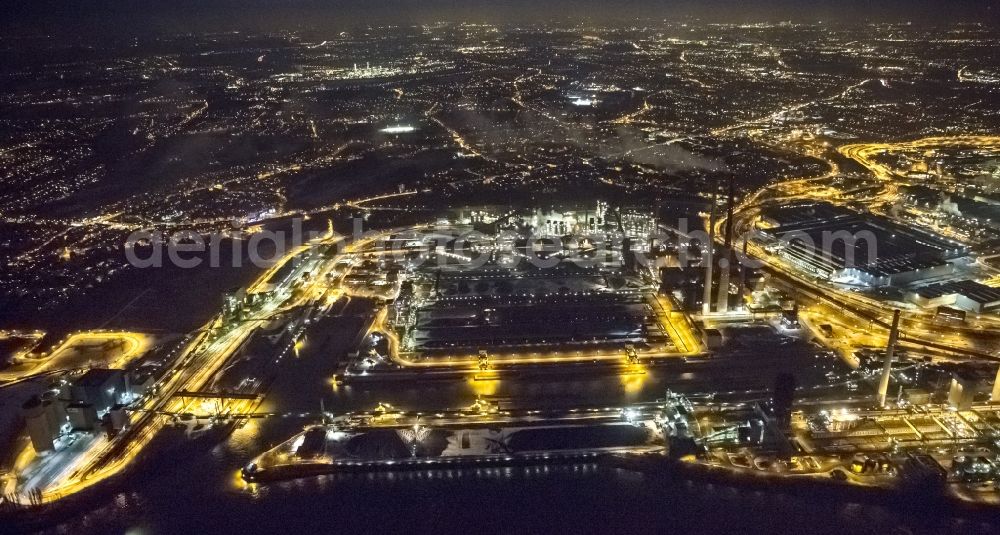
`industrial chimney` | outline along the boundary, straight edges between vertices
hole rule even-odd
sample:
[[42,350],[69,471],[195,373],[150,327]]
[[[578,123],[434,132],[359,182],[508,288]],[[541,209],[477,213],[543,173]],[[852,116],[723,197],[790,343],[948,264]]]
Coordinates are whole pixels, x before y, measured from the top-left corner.
[[889,381],[891,372],[892,361],[898,337],[898,327],[900,316],[900,310],[896,309],[893,314],[893,318],[888,341],[883,368],[878,390],[878,407],[885,407]]
[[715,247],[714,243],[715,233],[716,206],[717,198],[717,183],[713,180],[713,190],[710,213],[709,226],[708,252],[707,257],[708,258],[705,277],[702,310],[703,316],[711,313],[712,299],[713,270],[715,258],[714,251]]

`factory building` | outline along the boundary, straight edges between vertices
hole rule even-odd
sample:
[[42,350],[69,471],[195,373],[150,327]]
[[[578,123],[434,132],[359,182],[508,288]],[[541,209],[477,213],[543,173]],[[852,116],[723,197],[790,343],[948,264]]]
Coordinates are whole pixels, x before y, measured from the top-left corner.
[[645,239],[656,232],[656,220],[651,210],[644,208],[625,207],[611,208],[605,201],[598,201],[594,207],[562,206],[535,209],[526,221],[535,233],[542,235],[561,236],[572,234],[593,234],[607,232],[618,232],[626,237],[643,238],[635,243],[644,251],[646,247]]
[[850,278],[874,287],[891,286],[900,287],[911,283],[954,274],[954,265],[943,260],[928,258],[897,258],[884,261],[879,261],[865,266],[848,268],[835,271],[833,278]]
[[91,431],[95,430],[98,420],[97,410],[94,405],[87,403],[74,403],[67,405],[66,410],[71,428],[75,431]]
[[939,207],[941,212],[960,219],[967,225],[996,229],[1000,228],[1000,206],[973,198],[964,197],[959,195],[947,195]]
[[133,370],[128,376],[128,385],[129,391],[136,399],[149,393],[155,383],[161,371],[160,366],[150,365],[145,365]]
[[123,370],[94,368],[88,371],[70,385],[68,404],[65,409],[72,429],[78,431],[94,431],[100,422],[99,413],[105,413],[128,397],[127,381]]
[[601,232],[604,228],[609,207],[603,202],[598,202],[594,209],[586,208],[581,209],[565,208],[536,209],[529,223],[535,232],[544,235],[563,236],[569,234],[580,234]]
[[905,294],[907,300],[922,307],[947,307],[959,309],[979,314],[988,311],[994,310],[1000,307],[1000,289],[991,287],[971,280],[958,281],[932,284],[912,289]]
[[124,429],[128,424],[128,414],[124,405],[120,404],[115,404],[104,417],[104,424],[109,436],[113,436]]
[[973,404],[975,395],[983,388],[980,378],[976,375],[963,370],[959,370],[954,373],[949,389],[948,400],[949,405],[960,410],[965,410],[970,408]]
[[952,240],[900,224],[881,216],[856,212],[826,203],[810,203],[766,209],[756,223],[757,230],[768,248],[779,253],[805,273],[825,279],[874,286],[900,286],[919,281],[950,275],[955,269],[950,261],[966,255],[968,248]]
[[88,404],[93,406],[96,410],[105,411],[120,401],[127,392],[125,376],[123,370],[117,369],[111,369],[95,368],[88,371],[74,382],[70,389],[70,400],[72,404]]

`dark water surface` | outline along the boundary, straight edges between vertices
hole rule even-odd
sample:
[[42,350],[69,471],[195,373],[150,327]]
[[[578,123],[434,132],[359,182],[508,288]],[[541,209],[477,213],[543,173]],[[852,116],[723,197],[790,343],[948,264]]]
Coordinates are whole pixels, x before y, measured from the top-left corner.
[[[186,439],[179,429],[163,431],[129,472],[32,524],[51,533],[149,533],[153,534],[365,532],[566,533],[584,532],[665,533],[989,533],[1000,523],[983,515],[938,511],[906,504],[877,505],[860,493],[855,498],[821,490],[806,492],[781,486],[766,487],[714,482],[698,478],[642,473],[593,464],[461,470],[440,470],[313,477],[249,489],[237,478],[237,470],[259,453],[287,439],[313,420],[294,417],[253,420],[231,434]],[[772,372],[791,367],[803,374],[812,373],[814,357],[790,355],[784,357],[736,355],[710,363],[689,365],[690,372],[676,373],[667,368],[652,369],[638,384],[627,384],[618,376],[547,378],[482,385],[472,381],[419,381],[332,386],[329,380],[362,323],[367,307],[359,301],[346,308],[342,316],[317,327],[325,336],[309,335],[300,357],[282,360],[262,407],[265,411],[316,412],[322,399],[328,412],[368,409],[383,401],[411,411],[466,407],[479,395],[491,395],[521,406],[570,406],[581,403],[619,405],[662,397],[665,388],[696,389],[727,377],[735,388],[767,387]]]
[[668,479],[594,465],[581,465],[479,470],[445,470],[341,476],[322,476],[276,484],[253,490],[236,485],[234,468],[255,448],[249,433],[238,432],[228,442],[192,455],[190,446],[166,452],[122,480],[120,487],[130,489],[104,498],[97,508],[63,520],[48,531],[55,533],[238,533],[387,532],[550,533],[595,532],[659,533],[985,533],[994,528],[979,520],[964,520],[945,515],[894,512],[884,507],[830,500],[820,496],[797,496],[776,487],[771,491],[752,490],[685,479]]

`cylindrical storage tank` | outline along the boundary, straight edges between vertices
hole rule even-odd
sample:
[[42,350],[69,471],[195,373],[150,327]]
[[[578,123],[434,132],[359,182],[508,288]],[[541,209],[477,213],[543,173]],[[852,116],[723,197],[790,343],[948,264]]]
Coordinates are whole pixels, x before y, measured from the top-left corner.
[[45,411],[39,396],[33,396],[22,404],[22,413],[25,418],[34,418],[44,414]]
[[63,403],[59,400],[56,392],[52,391],[47,391],[41,395],[42,405],[45,407],[46,415],[50,422],[50,428],[53,434],[58,436],[64,423],[68,420]]
[[22,414],[25,420],[26,427],[33,446],[37,453],[54,450],[54,438],[46,411],[41,399],[37,396],[31,396],[22,406]]

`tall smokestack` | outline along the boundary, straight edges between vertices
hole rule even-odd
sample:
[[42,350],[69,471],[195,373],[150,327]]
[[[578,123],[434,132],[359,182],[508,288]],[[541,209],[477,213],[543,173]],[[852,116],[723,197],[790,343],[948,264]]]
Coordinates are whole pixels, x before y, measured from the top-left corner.
[[893,314],[893,318],[888,341],[883,369],[878,390],[878,403],[879,407],[884,407],[886,402],[887,393],[891,370],[892,361],[898,336],[898,327],[900,315],[900,310],[896,309]]
[[708,259],[705,276],[702,312],[704,316],[711,312],[712,296],[713,270],[715,257],[714,252],[715,222],[716,216],[717,184],[713,179],[713,191],[710,211],[709,228],[709,235],[707,257]]
[[725,248],[720,252],[719,259],[719,270],[720,270],[716,309],[720,313],[726,313],[728,309],[730,278],[730,265],[732,256],[730,249]]
[[732,250],[733,209],[734,189],[734,184],[733,175],[729,174],[728,178],[727,211],[724,240],[724,248],[720,255],[720,277],[717,300],[716,310],[720,313],[726,313],[728,310],[731,264],[733,259]]
[[731,173],[728,178],[727,216],[725,230],[725,240],[724,242],[726,249],[731,249],[732,245],[734,198],[734,177]]
[[[742,308],[744,304],[744,299],[746,288],[746,267],[742,262],[740,265],[740,278],[738,288],[737,306]],[[744,235],[742,249],[743,259],[747,258],[748,239],[746,235]]]
[[998,367],[996,378],[995,378],[991,396],[991,403],[996,404],[1000,403],[1000,367]]

